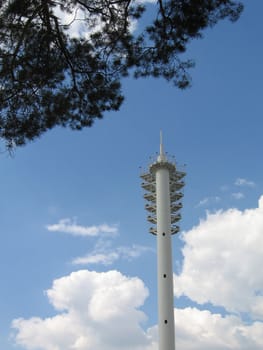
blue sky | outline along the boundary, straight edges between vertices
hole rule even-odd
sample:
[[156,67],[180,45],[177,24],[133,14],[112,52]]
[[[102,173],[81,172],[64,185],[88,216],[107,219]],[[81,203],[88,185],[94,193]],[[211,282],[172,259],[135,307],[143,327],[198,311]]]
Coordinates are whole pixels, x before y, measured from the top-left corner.
[[187,54],[196,60],[196,67],[192,71],[192,88],[182,92],[162,80],[123,80],[123,88],[126,98],[120,112],[107,114],[90,129],[75,133],[65,129],[54,129],[35,142],[15,151],[14,158],[4,153],[0,155],[0,232],[0,272],[2,281],[0,291],[0,349],[66,350],[115,349],[156,350],[157,297],[156,292],[156,239],[149,234],[140,180],[140,166],[146,168],[159,146],[159,130],[163,130],[165,148],[187,172],[181,233],[173,238],[175,281],[175,298],[176,340],[179,350],[262,349],[263,315],[263,278],[260,274],[262,262],[263,201],[258,201],[263,194],[262,166],[263,126],[262,86],[263,76],[262,21],[263,3],[259,0],[246,0],[244,12],[237,23],[222,22],[211,30],[206,31],[204,39],[193,42]]

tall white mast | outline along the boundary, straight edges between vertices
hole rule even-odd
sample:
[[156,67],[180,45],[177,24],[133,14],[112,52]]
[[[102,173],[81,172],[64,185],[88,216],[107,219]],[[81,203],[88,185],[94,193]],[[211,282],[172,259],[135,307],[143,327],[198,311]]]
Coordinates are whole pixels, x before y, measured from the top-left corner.
[[179,227],[177,223],[181,218],[179,211],[182,207],[180,200],[183,195],[180,191],[184,185],[182,179],[186,173],[177,171],[175,163],[169,161],[164,152],[162,137],[162,133],[160,133],[160,152],[156,161],[149,165],[149,172],[141,174],[143,180],[142,187],[147,191],[143,197],[148,201],[145,207],[150,213],[146,219],[157,226],[150,228],[150,233],[157,235],[157,265],[158,297],[158,313],[159,335],[159,350],[175,350],[174,313],[173,279],[172,254],[171,235],[179,232]]

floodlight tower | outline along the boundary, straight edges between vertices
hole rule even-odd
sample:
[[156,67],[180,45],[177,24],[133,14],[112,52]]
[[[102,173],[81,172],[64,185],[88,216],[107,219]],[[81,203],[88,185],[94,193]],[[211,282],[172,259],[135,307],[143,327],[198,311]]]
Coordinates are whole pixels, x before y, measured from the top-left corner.
[[174,313],[173,276],[171,235],[178,233],[179,229],[178,222],[181,218],[180,210],[182,207],[181,199],[183,195],[181,191],[184,185],[182,179],[187,173],[177,170],[175,163],[168,160],[164,152],[161,133],[160,138],[160,152],[157,158],[149,167],[148,172],[141,174],[142,181],[142,187],[146,192],[143,197],[148,201],[145,207],[150,213],[147,218],[149,222],[157,226],[149,228],[149,232],[157,236],[157,265],[158,297],[158,315],[159,337],[159,350],[175,350]]

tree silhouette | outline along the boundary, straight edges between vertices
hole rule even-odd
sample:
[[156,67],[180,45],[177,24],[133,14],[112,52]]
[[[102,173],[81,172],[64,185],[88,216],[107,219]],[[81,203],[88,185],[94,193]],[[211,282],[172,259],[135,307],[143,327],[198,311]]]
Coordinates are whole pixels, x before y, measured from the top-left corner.
[[[214,26],[218,21],[227,18],[235,22],[244,8],[240,2],[228,0],[159,0],[154,4],[155,14],[151,23],[144,26],[143,14],[147,10],[142,1],[129,0],[12,0],[0,1],[0,137],[5,143],[7,148],[11,148],[15,145],[22,145],[38,137],[43,133],[57,125],[77,130],[91,126],[96,118],[102,118],[105,111],[118,110],[122,103],[121,79],[131,73],[135,78],[152,76],[164,78],[183,90],[190,84],[189,68],[193,66],[193,60],[181,60],[181,54],[185,52],[190,41],[196,38],[201,38],[205,28]],[[139,30],[134,29],[134,21],[138,21]]]

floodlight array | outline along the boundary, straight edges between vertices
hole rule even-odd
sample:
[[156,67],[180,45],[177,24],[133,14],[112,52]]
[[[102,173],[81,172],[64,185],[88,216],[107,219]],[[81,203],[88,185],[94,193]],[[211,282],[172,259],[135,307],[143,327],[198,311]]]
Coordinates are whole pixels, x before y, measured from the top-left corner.
[[152,234],[157,235],[157,230],[156,226],[157,222],[156,211],[156,178],[155,174],[157,169],[161,167],[167,168],[169,171],[170,200],[171,226],[171,234],[175,234],[179,232],[180,228],[178,224],[181,218],[180,210],[181,210],[183,205],[181,201],[183,194],[181,191],[185,184],[182,180],[185,177],[186,173],[181,171],[176,170],[175,165],[167,161],[162,162],[156,162],[151,165],[148,172],[142,173],[140,176],[143,181],[141,187],[147,192],[144,194],[144,198],[147,202],[145,208],[149,213],[147,220],[155,226],[150,227],[149,232]]

